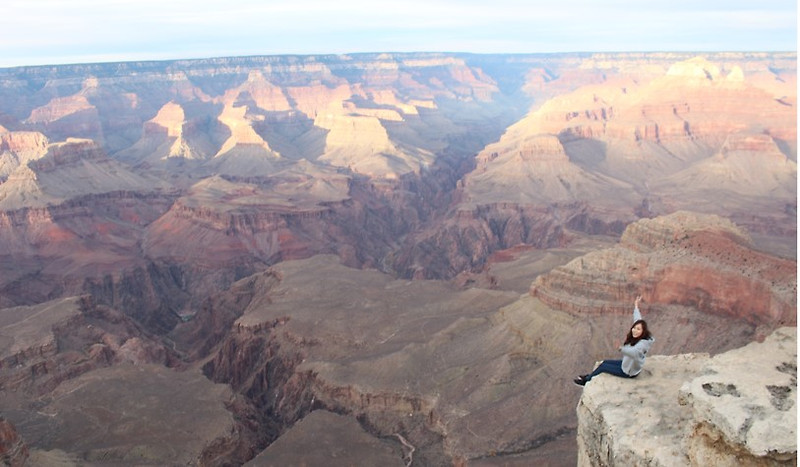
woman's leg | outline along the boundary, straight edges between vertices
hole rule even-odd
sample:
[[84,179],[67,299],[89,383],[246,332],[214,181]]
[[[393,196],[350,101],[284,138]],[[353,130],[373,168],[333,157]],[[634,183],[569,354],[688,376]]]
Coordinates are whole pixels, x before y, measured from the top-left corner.
[[629,376],[622,371],[622,360],[604,360],[591,374],[586,377],[586,382],[590,381],[594,377],[602,373],[606,373],[611,374],[615,376],[629,378]]

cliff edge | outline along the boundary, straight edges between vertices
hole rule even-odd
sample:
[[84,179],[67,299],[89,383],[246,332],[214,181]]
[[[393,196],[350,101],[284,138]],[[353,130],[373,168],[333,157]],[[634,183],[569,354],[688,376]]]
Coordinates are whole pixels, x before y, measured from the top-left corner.
[[637,379],[628,380],[604,375],[587,384],[577,407],[578,423],[578,466],[666,466],[741,465],[752,466],[797,465],[797,331],[795,327],[784,327],[775,331],[761,343],[757,342],[711,357],[707,354],[690,354],[648,357],[647,367]]

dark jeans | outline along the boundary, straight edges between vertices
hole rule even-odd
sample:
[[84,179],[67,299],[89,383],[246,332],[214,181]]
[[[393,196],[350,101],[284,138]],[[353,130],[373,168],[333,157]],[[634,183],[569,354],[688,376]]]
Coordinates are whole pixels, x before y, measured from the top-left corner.
[[611,374],[615,376],[626,378],[632,378],[636,376],[630,376],[623,372],[622,367],[622,360],[604,360],[586,379],[587,382],[596,376],[602,373],[606,373]]

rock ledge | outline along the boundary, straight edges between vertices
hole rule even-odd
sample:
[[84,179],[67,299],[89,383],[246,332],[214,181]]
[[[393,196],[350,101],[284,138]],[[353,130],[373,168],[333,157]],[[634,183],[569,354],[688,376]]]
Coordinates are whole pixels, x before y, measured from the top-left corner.
[[587,384],[577,408],[578,422],[578,466],[646,466],[752,465],[756,466],[797,465],[797,332],[795,327],[785,327],[777,330],[761,343],[755,343],[711,357],[707,353],[649,357],[647,367],[637,379],[627,380],[604,375]]

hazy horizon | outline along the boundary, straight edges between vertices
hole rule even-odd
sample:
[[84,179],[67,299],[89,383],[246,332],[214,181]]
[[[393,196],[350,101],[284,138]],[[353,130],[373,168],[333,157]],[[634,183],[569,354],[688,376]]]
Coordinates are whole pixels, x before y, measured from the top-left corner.
[[248,0],[222,5],[216,2],[177,0],[168,2],[120,0],[106,1],[82,0],[66,3],[51,0],[9,0],[0,21],[0,67],[139,61],[152,61],[262,55],[330,55],[389,52],[508,53],[631,52],[797,52],[797,4],[789,0],[708,2],[682,1],[654,5],[622,0],[599,4],[590,0],[572,0],[555,5],[538,1],[500,0],[490,5],[474,0],[409,1],[401,3],[348,0],[334,4],[317,0],[304,0],[283,5]]

